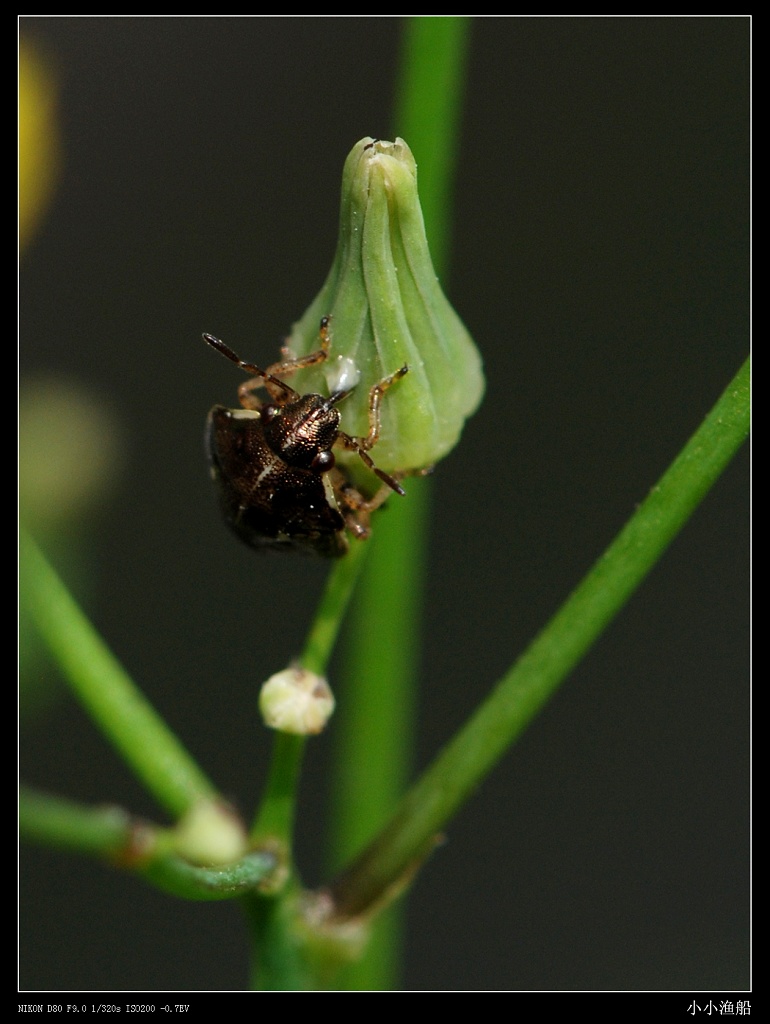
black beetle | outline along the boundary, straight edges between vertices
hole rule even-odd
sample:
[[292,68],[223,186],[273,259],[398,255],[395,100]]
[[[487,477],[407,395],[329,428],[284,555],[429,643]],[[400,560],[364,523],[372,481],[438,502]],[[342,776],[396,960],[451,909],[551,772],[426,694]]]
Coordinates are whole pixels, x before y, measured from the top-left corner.
[[[288,357],[264,369],[242,360],[220,340],[209,334],[202,335],[206,342],[252,376],[239,387],[240,410],[214,405],[208,416],[206,436],[212,474],[218,486],[221,507],[225,520],[244,542],[255,548],[298,551],[339,558],[348,551],[347,529],[362,540],[370,534],[369,514],[383,503],[391,491],[404,495],[396,475],[390,475],[377,468],[368,453],[378,440],[380,428],[380,403],[387,390],[409,371],[406,365],[369,389],[369,433],[364,437],[356,437],[339,430],[340,414],[336,407],[353,389],[336,390],[327,398],[315,393],[300,394],[281,379],[327,359],[330,347],[330,316],[320,320],[320,350],[299,358]],[[344,469],[335,464],[334,446],[354,450],[383,483],[373,498],[367,498],[355,488]],[[270,393],[270,403],[262,404],[254,392],[262,386]]]

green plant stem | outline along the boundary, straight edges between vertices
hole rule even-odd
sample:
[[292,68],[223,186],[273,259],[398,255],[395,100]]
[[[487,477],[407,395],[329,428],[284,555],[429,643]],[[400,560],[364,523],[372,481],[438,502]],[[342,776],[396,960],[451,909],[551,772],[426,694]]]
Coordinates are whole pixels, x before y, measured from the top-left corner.
[[23,840],[94,856],[110,857],[116,855],[127,847],[131,840],[132,818],[126,811],[116,806],[86,807],[75,802],[35,791],[27,787],[21,787],[19,795],[19,824],[20,836]]
[[197,867],[175,856],[160,856],[152,859],[146,865],[138,867],[138,871],[148,881],[174,896],[194,901],[219,901],[253,893],[260,883],[271,876],[276,867],[276,860],[269,852],[253,851],[235,863],[222,868]]
[[259,940],[254,943],[252,951],[250,984],[252,989],[263,991],[299,991],[317,987],[311,971],[299,948],[296,938],[296,911],[293,888],[280,899],[267,899],[255,894],[248,895],[242,902],[252,933]]
[[175,816],[180,816],[199,800],[216,798],[216,789],[130,678],[80,609],[31,537],[22,530],[20,552],[23,598],[39,632],[59,664],[74,691],[96,724],[111,741],[162,806]]
[[[287,859],[291,848],[296,802],[305,737],[277,732],[274,741],[271,764],[261,804],[251,832],[253,841],[261,841],[268,837],[282,847]],[[366,553],[366,543],[354,541],[347,556],[335,562],[330,572],[324,593],[309,631],[299,663],[304,668],[319,675],[324,675]]]
[[397,87],[395,133],[405,139],[414,153],[418,164],[420,199],[433,261],[440,277],[446,272],[452,222],[450,214],[464,95],[471,19],[463,16],[415,16],[405,22],[400,75]]
[[[427,480],[410,480],[408,501],[391,500],[386,514],[377,514],[374,538],[366,544],[353,544],[349,555],[335,566],[301,658],[302,666],[323,675],[367,547],[369,566],[359,592],[350,630],[346,693],[348,707],[340,729],[332,845],[336,866],[362,846],[392,811],[408,776],[412,745],[413,692],[417,674],[429,493]],[[407,139],[420,138],[425,161],[420,178],[426,224],[430,225],[434,263],[443,267],[448,235],[446,208],[457,141],[458,109],[466,48],[467,18],[410,18],[406,23],[396,130]],[[251,837],[274,836],[289,850],[304,739],[277,735],[266,789]],[[389,988],[394,982],[397,927],[392,921],[380,926],[364,964],[352,968],[348,980],[350,988]],[[284,917],[268,912],[255,897],[251,915],[261,949]],[[268,973],[278,985],[280,961]]]
[[[276,732],[270,768],[262,800],[251,831],[251,842],[267,845],[286,867],[284,887],[276,895],[247,894],[242,901],[252,935],[251,987],[260,990],[295,990],[310,987],[309,970],[299,951],[294,929],[295,919],[294,899],[298,882],[291,874],[291,854],[296,805],[305,737]],[[354,541],[347,556],[334,563],[299,660],[301,667],[324,676],[342,622],[367,552],[366,543]]]
[[270,766],[261,803],[250,833],[251,841],[257,843],[268,841],[279,845],[285,860],[289,860],[292,843],[298,787],[306,738],[301,736],[275,732]]
[[[344,701],[337,724],[337,765],[332,782],[331,867],[336,870],[367,843],[394,810],[408,780],[412,758],[415,693],[418,674],[430,497],[430,480],[405,480],[406,499],[391,498],[385,511],[376,515],[371,550],[348,627],[343,689]],[[446,270],[451,216],[451,195],[457,151],[470,22],[464,17],[411,17],[405,20],[394,134],[404,138],[417,159],[420,199],[433,261],[440,276]],[[395,908],[376,922],[365,956],[345,971],[336,983],[350,989],[386,990],[396,987],[402,928],[399,909]]]
[[320,675],[325,674],[352,594],[367,553],[367,543],[353,540],[347,555],[335,563],[330,573],[325,590],[307,637],[304,649],[300,658],[300,663],[303,668]]
[[407,794],[390,823],[354,863],[331,885],[338,920],[348,920],[368,911],[415,869],[431,848],[439,831],[539,710],[637,588],[735,454],[749,432],[750,415],[748,360],[700,427],[622,531],[545,628],[463,728]]
[[276,869],[275,857],[263,852],[251,852],[237,862],[222,868],[206,868],[193,865],[176,856],[169,848],[174,841],[173,832],[134,818],[121,808],[115,806],[93,807],[22,787],[19,800],[19,821],[20,837],[27,841],[104,859],[132,871],[163,890],[181,898],[206,901],[229,899],[252,890]]
[[[342,717],[336,774],[331,845],[335,867],[364,843],[392,810],[408,776],[412,745],[413,692],[417,675],[429,494],[427,481],[410,481],[408,501],[390,500],[388,512],[376,516],[375,537],[368,543],[368,564],[349,631],[349,658],[344,689],[350,715]],[[443,267],[448,235],[446,208],[457,141],[458,101],[463,76],[467,19],[451,18],[411,18],[406,21],[396,127],[408,141],[419,138],[425,162],[420,172],[422,203],[436,266]],[[289,850],[304,739],[277,736],[269,777],[252,836],[275,835]],[[335,567],[301,659],[302,666],[324,675],[337,633],[364,555],[364,545],[359,544]],[[384,989],[394,985],[397,931],[393,918],[380,924],[365,961],[350,970],[348,987]],[[263,909],[255,897],[251,915],[260,949],[285,918]],[[280,958],[268,973],[272,984],[280,984]],[[336,590],[346,595],[340,608]],[[290,987],[291,970],[287,968],[286,987]],[[366,780],[364,790],[355,780]]]

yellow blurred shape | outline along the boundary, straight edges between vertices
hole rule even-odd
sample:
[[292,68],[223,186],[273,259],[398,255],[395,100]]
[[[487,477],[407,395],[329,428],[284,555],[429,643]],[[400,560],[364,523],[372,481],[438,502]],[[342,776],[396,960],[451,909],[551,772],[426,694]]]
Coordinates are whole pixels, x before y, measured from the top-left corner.
[[19,492],[21,509],[26,522],[40,532],[75,521],[100,505],[113,489],[122,466],[123,447],[114,414],[105,402],[76,382],[57,376],[26,381],[21,387],[19,402]]
[[51,198],[60,160],[60,142],[56,111],[56,93],[53,76],[45,62],[29,42],[21,41],[19,47],[19,233],[21,250],[31,239]]

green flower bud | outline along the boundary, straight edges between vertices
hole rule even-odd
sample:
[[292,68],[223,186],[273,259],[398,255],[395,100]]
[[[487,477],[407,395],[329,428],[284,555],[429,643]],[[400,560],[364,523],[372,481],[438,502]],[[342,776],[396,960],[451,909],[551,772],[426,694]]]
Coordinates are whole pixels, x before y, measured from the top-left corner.
[[[339,406],[342,430],[361,437],[369,431],[369,389],[407,364],[409,372],[391,387],[381,401],[381,434],[372,455],[378,467],[386,472],[419,470],[435,464],[457,444],[465,419],[479,406],[484,387],[481,359],[472,339],[441,289],[429,253],[417,189],[415,160],[404,140],[393,143],[364,138],[351,150],[343,171],[339,241],[332,268],[323,287],[293,331],[288,345],[299,356],[317,350],[320,317],[330,315],[331,349],[329,359],[303,372],[302,390],[324,393],[356,383],[355,390]],[[339,452],[338,459],[361,481],[361,463],[355,452]]]

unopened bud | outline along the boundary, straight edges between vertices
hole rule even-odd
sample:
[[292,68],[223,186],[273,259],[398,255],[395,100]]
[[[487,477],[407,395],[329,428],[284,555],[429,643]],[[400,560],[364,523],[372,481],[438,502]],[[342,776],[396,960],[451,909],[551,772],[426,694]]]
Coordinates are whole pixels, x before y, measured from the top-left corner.
[[[388,473],[421,470],[443,458],[457,444],[465,419],[476,410],[484,391],[481,359],[472,339],[441,289],[430,257],[417,189],[416,163],[405,141],[387,142],[364,138],[351,150],[343,171],[339,241],[332,268],[321,291],[293,330],[288,344],[299,356],[317,350],[320,317],[330,316],[331,362],[307,369],[302,389],[324,393],[329,384],[323,379],[336,356],[352,360],[361,377],[354,391],[339,406],[344,431],[364,437],[369,431],[369,389],[406,365],[409,371],[388,393],[380,408],[381,426],[374,456],[377,466]],[[362,471],[356,451],[339,451],[337,457],[355,476]]]
[[174,830],[174,847],[177,853],[191,862],[203,866],[213,866],[235,862],[245,854],[248,848],[247,839],[242,822],[230,807],[218,801],[202,800],[192,806],[181,819]]
[[321,733],[334,709],[335,701],[326,679],[301,667],[291,667],[273,675],[262,685],[259,701],[260,710],[267,726],[280,731],[300,735],[309,735]]

